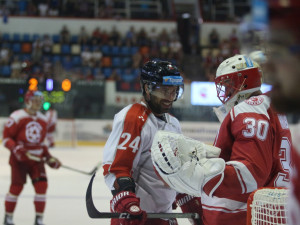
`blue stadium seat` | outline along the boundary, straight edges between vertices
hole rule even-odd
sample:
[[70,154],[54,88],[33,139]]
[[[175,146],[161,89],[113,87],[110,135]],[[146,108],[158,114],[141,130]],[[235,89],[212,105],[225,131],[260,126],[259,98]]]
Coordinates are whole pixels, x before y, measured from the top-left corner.
[[6,33],[3,33],[2,38],[3,41],[10,41],[10,34]]
[[71,59],[74,66],[80,66],[81,64],[81,57],[79,56],[72,56],[72,59]]
[[5,65],[3,66],[2,66],[0,70],[2,72],[0,72],[2,76],[6,77],[10,77],[11,73],[11,69],[9,65]]
[[135,46],[134,46],[132,47],[131,47],[130,51],[133,56],[136,52],[140,51],[139,50],[139,47]]
[[72,35],[71,38],[71,43],[73,44],[77,44],[79,39],[78,35]]
[[22,41],[25,42],[30,42],[31,40],[30,34],[29,33],[25,33],[24,35],[23,33]]
[[12,47],[12,51],[15,53],[20,53],[21,51],[21,43],[19,43],[15,42],[17,43],[13,43]]
[[55,43],[59,43],[60,41],[60,35],[58,34],[53,34],[52,37],[52,41]]
[[97,67],[95,68],[93,68],[92,74],[95,76],[97,76],[102,74],[101,69],[102,68]]
[[112,73],[112,69],[107,67],[102,69],[104,70],[102,72],[106,78],[110,77]]
[[55,63],[58,61],[61,61],[61,57],[58,55],[53,55],[53,56],[52,60],[54,64]]
[[121,55],[120,54],[120,47],[116,46],[112,46],[111,50],[111,54],[115,56]]
[[130,55],[131,54],[130,49],[130,47],[126,46],[122,46],[120,50],[121,55],[126,56]]
[[21,54],[20,57],[21,62],[22,61],[31,60],[31,54]]
[[70,54],[71,53],[71,49],[70,45],[66,44],[63,44],[61,47],[61,53],[64,54]]
[[122,67],[121,60],[121,58],[119,57],[113,57],[112,60],[112,66],[115,67]]
[[38,34],[33,34],[32,39],[33,42],[37,40],[38,39],[40,39],[40,35]]
[[106,45],[103,45],[101,48],[102,53],[105,55],[111,55],[112,54],[111,51],[110,46]]
[[127,68],[132,66],[132,61],[131,57],[123,57],[122,60],[122,64],[121,62],[122,67],[123,67]]
[[20,42],[21,40],[21,35],[18,33],[14,33],[12,39],[13,42]]

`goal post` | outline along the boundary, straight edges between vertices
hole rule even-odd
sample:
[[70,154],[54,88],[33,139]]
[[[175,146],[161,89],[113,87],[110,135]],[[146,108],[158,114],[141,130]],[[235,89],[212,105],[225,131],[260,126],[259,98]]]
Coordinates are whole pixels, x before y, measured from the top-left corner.
[[248,199],[247,206],[247,225],[287,225],[287,205],[288,189],[284,188],[272,187],[264,187],[257,190],[251,193]]

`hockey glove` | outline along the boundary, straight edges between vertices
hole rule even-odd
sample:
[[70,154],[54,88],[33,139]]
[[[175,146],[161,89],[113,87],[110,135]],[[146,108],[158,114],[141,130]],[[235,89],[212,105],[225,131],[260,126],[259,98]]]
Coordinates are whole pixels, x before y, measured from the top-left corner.
[[215,185],[210,189],[213,190],[207,194],[212,197],[213,192],[220,184],[224,177],[223,172],[225,168],[225,161],[220,158],[215,158],[219,156],[221,149],[213,146],[207,145],[201,142],[184,136],[185,135],[164,131],[158,131],[155,135],[152,145],[151,150],[152,161],[156,171],[158,172],[160,176],[168,185],[170,187],[180,193],[186,193],[195,196],[202,196],[204,186],[212,179],[216,178],[214,183]]
[[181,209],[183,213],[198,213],[199,217],[199,219],[189,219],[190,223],[194,225],[203,225],[202,218],[202,211],[201,198],[197,197],[194,197],[190,195],[178,193],[176,197],[176,203]]
[[56,169],[60,168],[61,164],[61,162],[56,158],[52,156],[49,158],[48,158],[46,162],[51,168]]
[[41,146],[43,147],[43,155],[46,159],[45,162],[52,168],[56,169],[60,168],[61,164],[61,162],[55,157],[54,157],[49,153],[48,148],[46,145]]
[[12,151],[13,154],[18,161],[25,161],[29,160],[26,154],[27,152],[27,151],[24,147],[23,145],[18,145],[14,147]]
[[140,199],[136,197],[137,196],[133,193],[129,191],[123,191],[118,193],[117,193],[110,202],[111,211],[113,212],[124,213],[128,213],[134,218],[130,219],[118,219],[120,220],[120,224],[125,225],[141,225],[145,224],[147,217],[147,216],[146,212],[141,209],[140,206]]

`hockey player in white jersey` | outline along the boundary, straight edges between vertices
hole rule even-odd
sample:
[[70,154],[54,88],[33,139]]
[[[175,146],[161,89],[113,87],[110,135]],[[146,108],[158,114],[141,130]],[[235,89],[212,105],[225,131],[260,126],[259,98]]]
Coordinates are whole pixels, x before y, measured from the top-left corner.
[[[148,62],[142,67],[140,79],[143,97],[142,102],[129,105],[115,115],[113,125],[112,131],[104,147],[103,160],[103,165],[105,181],[113,196],[110,204],[112,212],[126,212],[136,216],[137,219],[112,219],[111,224],[116,225],[120,224],[125,225],[136,225],[151,224],[162,225],[177,224],[176,219],[147,219],[147,213],[168,213],[172,211],[172,206],[176,197],[176,191],[171,189],[162,182],[156,174],[152,163],[150,150],[153,138],[157,130],[166,130],[181,133],[179,121],[173,116],[168,113],[172,107],[172,103],[183,96],[184,86],[183,79],[177,67],[169,62],[157,60]],[[189,209],[194,210],[193,204],[197,204],[200,199],[182,194],[176,198],[185,213]]]
[[215,158],[211,156],[218,156],[218,152],[215,148],[191,141],[185,141],[192,144],[181,144],[174,150],[168,151],[169,147],[162,144],[156,134],[151,151],[155,167],[161,176],[168,185],[178,191],[201,197],[203,213],[203,224],[208,225],[237,225],[246,224],[247,202],[248,197],[251,192],[261,187],[287,187],[289,183],[291,136],[286,117],[275,112],[270,103],[270,99],[267,94],[262,94],[260,90],[261,84],[261,72],[251,59],[244,55],[237,55],[223,61],[218,67],[215,81],[218,97],[224,105],[223,110],[219,115],[222,122],[217,136],[214,145],[221,150],[219,158]]

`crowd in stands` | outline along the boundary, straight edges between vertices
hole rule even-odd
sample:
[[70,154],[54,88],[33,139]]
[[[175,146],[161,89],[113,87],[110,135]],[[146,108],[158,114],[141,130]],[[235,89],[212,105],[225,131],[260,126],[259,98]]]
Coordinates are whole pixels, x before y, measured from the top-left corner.
[[[66,0],[62,1],[56,0],[19,0],[15,1],[7,0],[5,1],[0,1],[0,15],[23,16],[59,17],[104,18],[129,18],[126,14],[126,0]],[[136,7],[137,10],[130,13],[130,18],[149,19],[171,19],[170,9],[168,9],[169,4],[167,0],[145,0],[139,4],[137,0]],[[162,9],[159,13],[152,9],[157,5]],[[5,2],[2,5],[1,2]]]
[[106,80],[110,79],[117,80],[122,80],[128,82],[133,81],[139,76],[139,69],[143,63],[150,59],[157,58],[168,60],[180,65],[183,56],[181,44],[176,30],[169,33],[165,30],[158,32],[154,26],[149,34],[142,28],[137,31],[133,26],[122,36],[114,26],[110,31],[102,30],[101,27],[96,27],[92,33],[88,33],[83,25],[77,34],[71,34],[67,26],[63,26],[57,34],[53,35],[46,34],[42,35],[36,34],[32,35],[28,34],[10,34],[4,33],[0,35],[1,39],[0,50],[0,71],[1,77],[7,77],[27,79],[29,75],[42,80],[49,77],[60,80],[66,77],[73,80],[81,79],[90,80]]
[[227,38],[221,39],[219,34],[217,30],[213,28],[210,33],[208,38],[209,40],[209,44],[206,49],[205,47],[202,51],[203,61],[203,66],[205,74],[205,79],[208,81],[214,81],[216,70],[220,63],[224,61],[225,59],[240,53],[240,45],[236,29],[233,29],[229,37]]

